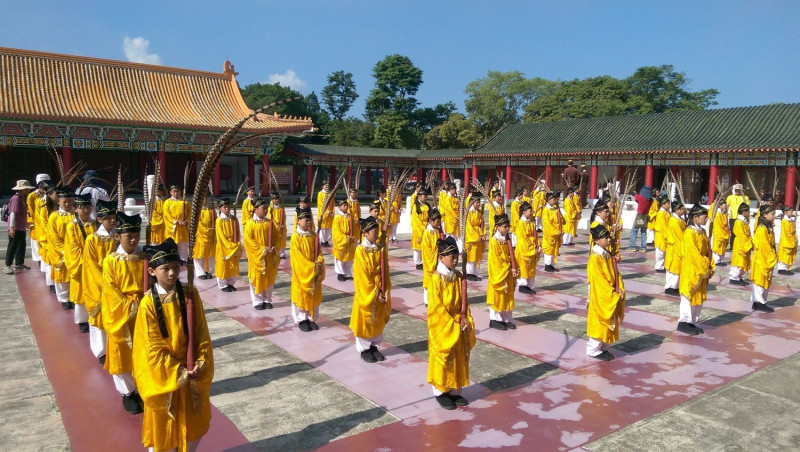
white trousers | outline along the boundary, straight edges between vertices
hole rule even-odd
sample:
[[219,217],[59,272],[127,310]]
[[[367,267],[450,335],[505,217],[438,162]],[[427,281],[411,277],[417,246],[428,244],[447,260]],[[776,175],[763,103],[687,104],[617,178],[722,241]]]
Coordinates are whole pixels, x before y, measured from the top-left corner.
[[493,320],[503,322],[511,322],[513,315],[513,311],[496,311],[490,307],[489,310],[489,316],[490,320]]
[[[460,395],[461,391],[459,387],[458,389],[450,389],[447,393],[447,394],[452,395]],[[437,397],[443,394],[445,393],[441,391],[436,388],[436,387],[432,386],[433,394]]]
[[421,255],[421,250],[413,250],[413,260],[415,265],[420,265],[423,263]]
[[396,230],[397,232],[398,224],[396,223],[390,225],[390,239],[392,240],[396,240]]
[[90,324],[89,331],[89,337],[90,349],[95,357],[98,358],[106,354],[106,335],[104,330],[97,328]]
[[75,304],[75,307],[73,311],[73,318],[75,324],[84,323],[88,322],[88,313],[86,308],[84,304]]
[[516,247],[517,245],[517,237],[515,233],[510,233],[512,243],[512,247]]
[[[189,452],[194,452],[197,450],[200,440],[199,438],[198,440],[186,443],[186,451]],[[147,449],[149,452],[153,452],[156,450],[152,447],[151,447]],[[165,452],[177,452],[177,448],[169,450]]]
[[667,289],[671,288],[674,289],[678,289],[679,281],[679,276],[678,274],[674,274],[668,271],[667,270],[665,280],[665,284],[664,288]]
[[180,260],[185,262],[188,261],[189,250],[189,246],[188,242],[180,242],[182,243],[177,243],[178,252]]
[[53,286],[54,282],[52,278],[51,271],[52,270],[50,265],[43,262],[42,260],[42,265],[41,269],[45,276],[46,284],[48,286]]
[[116,389],[122,395],[129,395],[137,390],[136,383],[134,378],[130,372],[126,372],[116,375],[111,375]]
[[341,261],[334,258],[334,267],[335,273],[348,277],[352,277],[352,273],[353,261]]
[[655,252],[655,262],[654,269],[657,270],[661,270],[665,269],[665,251],[662,250],[656,247]]
[[756,283],[751,283],[751,302],[762,303],[760,304],[765,304],[768,302],[766,301],[768,294],[769,290],[755,284]]
[[[206,273],[205,267],[204,263],[205,259],[193,259],[194,267],[196,276],[203,275]],[[208,260],[209,264],[209,272],[214,275],[215,265],[215,258],[209,256]]]
[[572,243],[572,241],[573,237],[571,233],[564,233],[563,236],[563,240],[562,245]]
[[383,334],[380,334],[372,338],[365,338],[355,337],[355,343],[357,351],[360,353],[366,350],[370,349],[371,346],[377,346],[381,344],[383,338]]
[[41,257],[39,253],[39,249],[38,242],[35,240],[31,238],[30,241],[32,260],[35,262],[39,262],[41,261]]
[[729,279],[732,280],[741,280],[741,268],[739,267],[731,266],[729,270]]
[[553,265],[554,257],[553,255],[544,254],[544,264],[547,265]]
[[542,217],[537,217],[535,218],[536,224],[536,228],[538,229],[542,229]]
[[724,255],[720,255],[712,252],[713,260],[714,258],[714,263],[717,264],[721,263],[724,257]]
[[70,282],[64,283],[54,283],[56,296],[58,302],[63,303],[70,301],[69,298],[69,292]]
[[589,337],[587,342],[586,351],[587,355],[592,357],[600,355],[607,346],[605,343],[595,338]]
[[649,244],[653,244],[654,242],[654,230],[647,229],[646,238],[646,243]]
[[780,270],[791,270],[791,267],[788,265],[780,261],[777,264],[777,269]]
[[702,304],[698,305],[691,305],[689,299],[682,294],[680,297],[679,316],[678,322],[684,322],[694,324],[699,322],[699,317],[702,310]]
[[321,243],[330,242],[330,241],[332,237],[332,229],[330,228],[323,228],[319,230],[319,239]]
[[268,303],[272,303],[272,293],[275,285],[268,286],[267,290],[257,293],[254,291],[254,287],[251,283],[250,290],[251,300],[254,307],[264,302]]
[[472,275],[477,275],[477,274],[480,270],[481,262],[469,262],[469,260],[466,264],[466,273]]
[[526,278],[517,278],[516,282],[517,286],[526,286],[532,289],[536,288],[535,287],[535,275],[534,277]]
[[307,311],[300,309],[296,304],[292,303],[292,316],[295,323],[298,324],[303,321],[307,320],[314,320],[319,318],[319,306],[314,308],[314,312],[313,319],[312,318],[311,314]]
[[425,306],[428,306],[428,292],[427,288],[424,288],[423,291],[423,301]]
[[229,285],[234,286],[236,281],[239,279],[235,276],[227,278],[223,279],[217,278],[217,282],[218,286],[219,289],[223,289]]

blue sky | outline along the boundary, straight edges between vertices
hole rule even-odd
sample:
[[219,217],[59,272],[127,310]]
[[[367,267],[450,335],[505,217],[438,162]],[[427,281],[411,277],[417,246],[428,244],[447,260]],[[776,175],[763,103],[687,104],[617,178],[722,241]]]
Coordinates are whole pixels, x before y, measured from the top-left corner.
[[452,100],[463,111],[465,86],[471,81],[485,76],[488,70],[521,71],[527,76],[566,80],[607,74],[622,79],[641,66],[671,64],[692,79],[691,89],[719,88],[719,107],[759,105],[775,102],[800,102],[800,1],[551,1],[261,1],[152,1],[118,2],[2,0],[4,21],[0,31],[1,46],[124,60],[160,61],[164,65],[221,72],[226,58],[235,63],[241,85],[270,80],[289,80],[305,94],[323,89],[328,74],[339,69],[353,73],[361,97],[349,114],[361,117],[365,99],[374,82],[371,73],[373,65],[388,54],[407,55],[423,72],[424,82],[417,96],[425,107]]

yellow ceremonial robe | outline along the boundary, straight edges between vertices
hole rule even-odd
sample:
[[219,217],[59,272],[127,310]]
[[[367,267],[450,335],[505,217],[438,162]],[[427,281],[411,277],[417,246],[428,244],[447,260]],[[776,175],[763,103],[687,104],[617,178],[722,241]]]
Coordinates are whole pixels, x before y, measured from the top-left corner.
[[659,202],[657,199],[653,199],[653,201],[651,202],[648,214],[649,219],[647,227],[650,231],[651,230],[655,231],[655,222],[658,214],[660,210]]
[[326,194],[324,191],[320,191],[317,196],[317,213],[319,220],[318,222],[320,229],[327,229],[332,227],[333,220],[334,214],[334,200],[331,200],[328,205],[328,208],[323,213],[323,205]]
[[460,209],[458,199],[458,197],[448,194],[443,197],[442,204],[440,204],[440,210],[442,210],[443,229],[445,233],[455,236],[459,236],[459,224],[458,222]]
[[543,210],[542,219],[543,236],[542,241],[542,249],[545,254],[554,256],[554,263],[558,261],[559,250],[563,239],[562,220],[558,206],[552,206],[546,205]]
[[[614,272],[613,268],[612,255],[606,251],[599,252],[597,247],[592,247],[587,265],[587,275],[589,287],[589,295],[587,313],[587,336],[594,338],[608,344],[615,342],[619,339],[619,327],[624,318],[625,299],[615,292]],[[620,273],[616,275],[620,291],[624,293],[624,286]]]
[[[773,269],[777,262],[777,254],[775,248],[775,242],[773,230],[763,225],[757,225],[753,240],[753,249],[751,279],[751,283],[766,289],[770,289],[773,273]],[[735,241],[738,242],[738,235]]]
[[714,269],[713,260],[709,258],[709,242],[704,229],[696,226],[685,227],[682,240],[682,256],[680,268],[680,277],[679,290],[681,295],[689,299],[691,305],[701,305],[706,299],[708,279],[701,279],[708,271]]
[[681,264],[683,256],[683,243],[684,231],[686,227],[686,223],[682,220],[672,215],[669,220],[666,237],[665,263],[665,267],[667,271],[673,274],[680,275],[681,271]]
[[358,200],[352,200],[348,197],[347,201],[348,207],[348,213],[353,216],[358,221],[361,217],[361,211],[360,204]]
[[341,211],[335,217],[333,222],[332,235],[333,241],[332,254],[334,258],[340,261],[349,262],[354,260],[354,256],[360,235],[360,227],[358,221],[347,214],[342,214]]
[[423,288],[427,288],[431,277],[435,273],[438,262],[438,250],[437,241],[440,237],[440,230],[434,229],[430,225],[424,230],[421,246],[421,255],[423,263]]
[[324,259],[321,254],[317,257],[315,251],[316,234],[310,231],[306,232],[295,230],[290,239],[290,259],[292,272],[291,281],[291,302],[300,309],[308,312],[313,318],[315,308],[320,305],[322,298],[321,282],[325,275]]
[[431,279],[428,291],[429,304],[427,310],[429,365],[428,369],[427,382],[440,391],[446,392],[452,389],[459,389],[469,385],[469,363],[470,353],[476,342],[474,324],[469,305],[466,312],[467,331],[463,331],[460,326],[462,301],[461,294],[462,283],[464,276],[459,272],[454,270],[445,275],[438,270]]
[[103,261],[103,281],[102,300],[101,304],[103,325],[107,335],[107,356],[104,367],[112,375],[120,374],[133,371],[132,350],[132,340],[139,303],[143,295],[142,291],[143,275],[144,253],[140,251],[130,254],[120,253],[121,247],[109,254]]
[[164,200],[160,198],[155,198],[153,205],[153,209],[151,223],[151,243],[156,244],[161,244],[166,238],[166,230],[164,222]]
[[563,234],[570,234],[574,236],[576,232],[577,222],[578,217],[579,219],[580,210],[575,210],[577,209],[576,205],[574,201],[575,195],[568,197],[564,200],[564,217]]
[[488,270],[487,304],[496,311],[510,311],[514,309],[514,294],[516,283],[516,279],[512,276],[511,269],[511,258],[506,239],[499,239],[493,235],[489,241]]
[[198,223],[193,251],[193,260],[202,260],[203,266],[206,272],[210,272],[210,258],[215,256],[215,214],[211,208],[205,207],[201,209],[200,216]]
[[500,215],[505,213],[504,206],[496,204],[492,201],[492,202],[486,204],[486,210],[488,211],[489,223],[489,233],[493,234],[495,231],[495,218],[494,220],[495,215]]
[[656,215],[655,220],[653,223],[654,237],[654,241],[655,247],[665,252],[667,247],[666,238],[668,233],[669,221],[671,213],[663,209],[659,209]]
[[269,205],[267,217],[271,219],[274,225],[277,236],[273,238],[274,245],[278,253],[279,253],[286,248],[286,241],[288,233],[287,229],[285,208],[282,206],[277,207]]
[[214,373],[214,361],[211,341],[204,313],[204,306],[197,290],[193,289],[190,297],[194,312],[194,338],[195,362],[202,368],[198,379],[191,379],[197,391],[199,402],[197,411],[193,409],[192,386],[186,373],[188,341],[184,328],[180,305],[175,291],[165,294],[159,294],[167,336],[163,338],[159,325],[154,301],[150,289],[142,299],[137,316],[133,350],[134,372],[138,391],[144,402],[144,412],[142,422],[142,442],[145,448],[152,447],[157,451],[177,450],[186,451],[186,443],[199,440],[209,429],[211,417],[210,388]]
[[[310,218],[310,226],[309,230],[311,231],[315,231],[315,228],[314,219],[312,215]],[[294,220],[292,231],[296,231],[298,226],[298,220],[297,215],[295,215]],[[287,234],[288,236],[288,232],[287,230]]]
[[779,253],[778,260],[790,268],[791,269],[795,261],[797,249],[797,244],[796,225],[794,219],[790,220],[784,217],[781,223],[781,236],[779,244]]
[[517,231],[516,235],[517,241],[517,245],[515,249],[515,257],[520,273],[520,278],[528,279],[536,276],[536,267],[539,259],[539,255],[537,251],[538,245],[539,247],[535,223],[526,219],[525,217],[521,217],[517,225]]
[[485,243],[483,238],[486,234],[484,219],[482,212],[470,206],[466,221],[465,247],[467,252],[467,262],[482,262],[485,247]]
[[520,215],[519,208],[522,204],[523,201],[518,197],[511,202],[510,209],[510,226],[509,233],[516,233],[516,228],[518,223],[520,219]]
[[722,256],[724,255],[728,247],[730,237],[728,215],[729,214],[717,211],[712,227],[713,243],[713,253]]
[[242,213],[242,227],[244,228],[247,224],[247,223],[253,219],[254,210],[253,203],[255,199],[245,198],[242,203],[241,211]]
[[[389,211],[389,221],[388,219],[390,225],[398,224],[399,222],[400,216],[399,212],[401,207],[401,200],[399,194],[395,199],[392,206],[390,206]],[[384,200],[384,204],[388,206],[388,192]]]
[[266,291],[268,287],[274,285],[279,261],[279,257],[277,252],[269,252],[267,249],[269,241],[269,231],[272,230],[273,244],[278,235],[274,228],[274,224],[268,219],[253,218],[244,228],[244,245],[246,253],[248,257],[248,277],[253,289],[256,294]]
[[36,220],[35,220],[37,208],[38,203],[41,198],[37,190],[33,190],[35,191],[30,192],[26,198],[27,212],[26,210],[27,221],[30,231],[30,238],[38,242],[39,230],[37,230],[35,226]]
[[113,235],[99,235],[96,231],[87,237],[84,247],[81,280],[82,301],[85,305],[89,316],[89,323],[93,326],[100,329],[104,328],[101,311],[101,305],[104,282],[103,271],[103,263],[105,259],[118,245],[114,239]]
[[[364,242],[356,248],[353,270],[354,288],[354,298],[349,327],[357,338],[372,338],[381,334],[389,320],[391,312],[391,298],[390,294],[391,284],[389,276],[386,249],[381,246],[368,246]],[[384,286],[386,301],[382,302],[378,300],[378,294],[381,287],[381,274],[380,263],[381,255],[385,256],[384,261],[387,266]]]
[[50,213],[47,208],[46,201],[46,197],[42,197],[39,201],[34,219],[34,227],[39,230],[38,237],[39,253],[44,263],[50,265],[50,258],[48,250],[48,222]]
[[48,235],[47,236],[49,260],[48,262],[52,267],[51,277],[55,283],[66,283],[70,281],[68,270],[64,262],[65,248],[65,242],[67,225],[74,220],[74,214],[63,211],[59,209],[49,215],[47,226]]
[[419,203],[411,207],[412,213],[412,249],[416,250],[420,250],[423,233],[428,223],[428,215],[430,207],[427,203]]
[[239,226],[238,221],[235,217],[225,217],[219,216],[216,221],[215,271],[215,275],[220,279],[225,279],[239,276],[239,260],[242,254],[242,248],[238,234],[238,230]]
[[738,217],[734,224],[733,233],[735,237],[731,258],[731,266],[741,268],[742,273],[746,273],[750,270],[751,256],[751,252],[753,249],[753,241],[751,235],[751,231],[748,222],[742,220]]
[[[169,198],[163,202],[163,216],[167,237],[173,238],[176,243],[185,243],[189,241],[188,223],[191,215],[189,202],[172,198]],[[187,225],[179,225],[178,221],[185,221]]]
[[546,192],[543,190],[535,190],[532,199],[532,205],[534,213],[534,216],[538,218],[542,216],[542,211],[546,203]]
[[82,280],[83,258],[84,245],[88,236],[94,233],[95,229],[95,223],[91,221],[83,222],[83,232],[78,223],[79,219],[75,218],[72,222],[68,224],[66,232],[64,261],[70,278],[70,291],[69,300],[77,304],[84,304],[82,293]]

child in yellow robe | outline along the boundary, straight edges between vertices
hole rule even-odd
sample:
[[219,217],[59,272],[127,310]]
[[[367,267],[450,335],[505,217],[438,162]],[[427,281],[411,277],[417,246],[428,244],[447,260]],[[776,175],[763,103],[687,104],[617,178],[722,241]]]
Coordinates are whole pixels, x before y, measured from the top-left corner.
[[[213,351],[202,301],[196,288],[183,286],[178,279],[180,267],[177,245],[168,238],[163,244],[145,248],[149,255],[148,273],[155,280],[140,302],[133,339],[133,357],[136,382],[143,402],[142,445],[155,451],[194,451],[209,428],[211,417],[210,389],[214,373]],[[189,346],[188,329],[191,325],[193,332],[194,363],[187,363]],[[187,319],[189,302],[193,309],[193,319]]]
[[317,250],[317,238],[315,233],[311,228],[312,216],[310,208],[302,209],[298,207],[297,211],[298,224],[290,239],[290,260],[292,272],[291,289],[292,317],[301,331],[308,332],[320,329],[315,321],[319,316],[319,308],[322,298],[322,281],[325,276],[324,258]]
[[324,247],[329,247],[331,246],[330,242],[332,238],[332,227],[335,214],[334,207],[335,201],[331,200],[326,209],[323,209],[324,200],[330,189],[329,182],[323,182],[322,189],[317,195],[317,210],[320,244]]
[[666,270],[665,283],[665,294],[676,296],[680,295],[679,288],[679,284],[683,254],[683,240],[686,223],[683,218],[686,212],[686,208],[677,198],[672,204],[672,215],[669,219],[666,237],[666,245],[665,266]]
[[708,221],[708,211],[698,203],[695,203],[688,213],[689,223],[683,232],[680,271],[680,302],[678,324],[677,330],[692,335],[702,334],[703,330],[695,325],[699,319],[703,304],[706,299],[707,285],[710,278],[713,274],[715,266],[709,252],[710,243],[704,227]]
[[660,209],[660,205],[661,193],[659,189],[654,188],[652,193],[653,201],[650,206],[648,213],[648,221],[647,228],[646,245],[655,245],[655,223],[658,213]]
[[671,204],[667,196],[662,196],[657,203],[659,207],[654,221],[652,221],[654,234],[655,256],[655,261],[654,270],[658,273],[666,273],[665,261],[667,245],[666,241],[666,237],[668,233],[669,219],[671,216]]
[[95,231],[95,222],[91,220],[92,205],[91,200],[91,194],[76,195],[75,199],[76,217],[67,226],[66,232],[64,261],[70,277],[70,300],[74,305],[73,320],[78,326],[80,333],[89,333],[88,314],[83,297],[82,285],[83,251],[87,237]]
[[163,185],[159,184],[156,188],[155,197],[152,209],[151,230],[150,234],[151,244],[158,244],[163,242],[166,238],[166,230],[164,222],[164,204],[165,190]]
[[246,198],[243,200],[241,212],[242,216],[242,227],[246,226],[249,221],[253,219],[254,211],[254,207],[253,205],[257,198],[256,196],[256,192],[254,187],[249,187],[246,191]]
[[396,233],[397,229],[400,219],[400,214],[402,202],[401,197],[402,191],[402,187],[400,187],[401,192],[396,196],[394,201],[390,207],[388,204],[388,194],[385,195],[385,202],[387,206],[388,211],[389,233],[389,238],[392,243],[397,242]]
[[534,190],[531,203],[533,207],[534,211],[534,216],[536,219],[537,231],[542,231],[542,216],[544,207],[546,203],[546,196],[547,192],[544,187],[544,180],[540,180],[537,184]]
[[796,219],[796,215],[795,208],[790,205],[784,205],[783,210],[784,215],[781,222],[781,236],[779,244],[778,261],[777,266],[778,270],[778,274],[790,276],[794,274],[792,269],[795,261],[797,250]]
[[459,233],[459,224],[458,224],[460,209],[457,193],[457,188],[455,184],[449,183],[447,187],[447,194],[443,197],[443,201],[440,207],[440,214],[441,212],[444,233],[449,236],[458,237]]
[[137,414],[142,412],[142,402],[139,396],[133,376],[132,342],[139,303],[143,295],[144,273],[144,261],[145,255],[139,245],[141,226],[141,215],[128,216],[122,212],[116,212],[115,238],[119,243],[117,250],[109,254],[103,261],[103,285],[101,305],[103,326],[107,336],[107,349],[104,367],[112,376],[116,389],[122,396],[123,407],[128,414]]
[[428,284],[432,275],[435,273],[438,260],[438,252],[437,241],[444,238],[445,235],[442,229],[442,216],[438,209],[434,208],[429,211],[428,220],[428,224],[423,234],[421,249],[423,264],[423,301],[426,306],[428,305]]
[[473,192],[470,196],[470,203],[469,210],[467,214],[464,248],[466,252],[466,273],[465,278],[470,281],[480,281],[481,279],[478,275],[483,258],[487,236],[483,212],[481,205],[481,194],[478,192]]
[[354,188],[350,188],[348,191],[348,196],[347,200],[348,206],[348,211],[355,219],[357,221],[361,219],[361,209],[360,204],[358,200],[358,191]]
[[529,294],[536,294],[535,287],[536,268],[542,249],[540,245],[533,215],[533,208],[528,202],[524,201],[520,204],[519,210],[520,212],[519,221],[517,224],[517,245],[515,249],[515,256],[520,272],[517,283],[520,293]]
[[334,269],[337,274],[338,281],[345,281],[352,278],[352,272],[354,256],[359,239],[360,234],[358,229],[357,220],[349,214],[347,201],[344,200],[339,202],[339,210],[334,219],[332,231],[333,231],[333,245],[332,254],[334,258]]
[[737,240],[734,240],[731,259],[731,266],[729,272],[729,280],[730,284],[740,286],[746,286],[748,283],[742,278],[750,271],[751,257],[753,249],[753,242],[749,223],[750,219],[750,206],[746,203],[741,203],[738,208],[738,214],[737,218],[734,222],[732,234]]
[[37,211],[41,203],[44,203],[44,199],[49,183],[49,175],[45,174],[37,174],[36,179],[37,189],[28,194],[26,199],[27,209],[27,220],[30,232],[30,239],[32,260],[41,264],[42,258],[39,251],[39,241],[43,231],[37,219]]
[[163,206],[163,218],[167,237],[173,239],[177,244],[182,263],[188,262],[188,246],[189,236],[188,225],[190,218],[190,204],[182,199],[183,188],[179,185],[170,185],[170,198],[164,201]]
[[[378,243],[379,228],[378,219],[371,216],[361,221],[360,229],[363,233],[363,239],[355,251],[354,270],[354,287],[355,291],[349,327],[354,332],[356,349],[364,362],[373,363],[385,360],[385,356],[376,348],[382,341],[384,328],[388,322],[391,312],[391,297],[390,293],[391,285],[388,269],[388,255],[385,247]],[[385,268],[381,269],[381,261],[382,257]]]
[[516,280],[519,276],[519,269],[513,266],[508,233],[510,222],[506,214],[496,215],[494,221],[496,231],[489,241],[487,302],[489,308],[490,328],[494,328],[499,330],[516,329],[512,321]]
[[428,190],[423,188],[419,192],[415,203],[411,206],[412,228],[412,238],[411,242],[413,253],[413,260],[418,270],[423,270],[423,265],[421,250],[421,245],[423,234],[428,222],[429,211],[431,207],[427,202]]
[[270,196],[270,205],[268,211],[268,216],[272,221],[277,232],[277,237],[274,242],[276,248],[280,259],[286,259],[286,242],[288,234],[287,227],[286,214],[285,209],[282,204],[280,195],[277,193],[272,193]]
[[387,244],[387,240],[384,222],[380,218],[379,216],[381,209],[382,204],[378,201],[374,201],[369,208],[369,215],[377,219],[379,225],[378,229],[379,229],[378,243],[385,246]]
[[577,231],[577,222],[580,215],[580,210],[575,201],[576,196],[574,187],[567,188],[567,195],[564,199],[563,203],[564,207],[564,214],[563,235],[562,246],[573,246],[574,244],[573,239]]
[[614,359],[614,355],[607,350],[607,346],[617,341],[619,337],[619,328],[624,318],[625,300],[625,293],[624,286],[620,273],[615,268],[614,256],[607,251],[611,241],[611,235],[608,228],[600,225],[591,228],[590,233],[594,244],[591,249],[587,266],[587,273],[589,292],[587,315],[587,333],[588,339],[586,349],[587,355],[599,360],[608,361]]
[[502,193],[500,190],[493,190],[491,193],[492,200],[487,203],[486,208],[488,212],[489,224],[489,231],[495,231],[496,229],[494,222],[495,217],[498,215],[505,214],[505,210],[503,202]]
[[275,245],[278,235],[273,222],[267,217],[268,209],[268,200],[259,197],[254,203],[254,218],[248,222],[244,229],[244,245],[248,258],[248,276],[250,284],[250,293],[253,306],[256,310],[272,309],[272,292],[274,287],[278,264],[278,257]]
[[74,196],[72,190],[68,187],[58,187],[56,190],[58,198],[58,210],[49,214],[47,225],[47,236],[49,260],[51,268],[51,277],[54,283],[57,301],[61,303],[62,309],[66,310],[75,309],[69,298],[70,276],[64,260],[65,256],[65,243],[67,227],[74,219],[73,206]]
[[730,235],[728,217],[728,207],[725,199],[718,199],[714,204],[713,208],[718,209],[712,225],[712,256],[716,266],[723,266],[727,265],[723,261],[725,255],[729,244]]
[[778,261],[775,245],[773,226],[775,215],[775,209],[772,205],[766,204],[759,209],[759,217],[753,239],[753,250],[751,276],[752,291],[751,296],[752,310],[770,313],[775,309],[766,304],[773,274],[773,270]]
[[49,218],[52,213],[58,211],[59,207],[58,194],[56,190],[56,186],[48,183],[45,196],[42,200],[37,209],[36,215],[39,223],[37,226],[40,229],[39,250],[42,261],[40,269],[44,274],[46,283],[49,287],[51,293],[56,293],[55,286],[52,276],[53,271],[51,260],[51,254],[49,250]]
[[524,188],[519,188],[516,193],[515,197],[512,201],[509,208],[510,218],[510,232],[512,239],[512,243],[515,247],[517,242],[516,231],[517,223],[519,222],[520,216],[519,209],[523,202],[527,202],[523,198]]
[[468,405],[467,399],[460,395],[462,388],[469,385],[469,363],[470,353],[475,344],[474,323],[466,296],[462,296],[462,284],[464,275],[456,269],[459,257],[458,245],[453,237],[437,241],[438,253],[437,269],[429,283],[429,302],[427,314],[429,362],[427,380],[432,387],[433,393],[442,408],[449,410]]
[[91,234],[87,236],[83,252],[83,265],[81,276],[82,297],[88,316],[90,349],[95,357],[104,365],[106,356],[106,344],[107,340],[102,319],[102,295],[104,283],[103,274],[103,263],[106,257],[118,247],[114,234],[116,223],[116,202],[98,200],[96,206],[97,229]]
[[[195,275],[198,275],[198,279],[205,280],[212,279],[215,268],[216,216],[215,207],[203,207],[200,212],[200,215],[195,236],[195,242],[193,250],[193,263],[195,270]],[[206,204],[204,199],[201,204]]]
[[215,272],[219,289],[224,292],[233,292],[237,290],[234,285],[238,279],[239,273],[239,263],[242,253],[241,239],[239,235],[239,227],[238,220],[231,212],[233,205],[226,197],[219,201],[219,214],[216,220],[216,225]]
[[543,209],[542,218],[543,235],[541,244],[544,255],[545,271],[550,272],[557,272],[560,271],[553,266],[557,262],[563,234],[564,219],[560,211],[558,204],[559,193],[555,192],[551,192],[546,194],[546,203]]
[[[310,208],[310,198],[307,196],[301,196],[298,201],[298,207],[302,209]],[[293,231],[297,229],[298,221],[297,215],[294,218]],[[315,231],[314,221],[312,217],[310,224],[310,230]]]

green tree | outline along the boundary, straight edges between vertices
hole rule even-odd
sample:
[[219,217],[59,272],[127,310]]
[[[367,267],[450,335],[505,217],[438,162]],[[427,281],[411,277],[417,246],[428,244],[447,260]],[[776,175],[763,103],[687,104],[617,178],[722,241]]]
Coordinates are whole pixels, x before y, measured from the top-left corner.
[[600,76],[580,80],[576,79],[564,83],[551,94],[537,98],[526,107],[524,118],[525,122],[548,122],[572,119],[619,115],[632,112],[628,101],[630,96],[627,83],[610,76]]
[[358,97],[355,84],[352,78],[352,73],[341,71],[336,71],[327,76],[328,84],[322,89],[322,98],[328,112],[333,119],[341,122],[352,106],[355,101]]
[[304,143],[327,144],[331,125],[331,119],[328,113],[321,108],[318,97],[314,91],[304,98],[307,110],[315,127],[319,129],[317,133],[306,136],[299,140]]
[[371,146],[375,133],[375,127],[372,123],[353,117],[349,117],[337,122],[331,122],[329,126],[329,141],[330,145],[360,147],[367,147]]
[[424,140],[427,149],[458,149],[471,148],[480,144],[483,140],[482,136],[478,133],[473,123],[465,118],[463,114],[455,113],[450,115],[449,119],[441,124],[434,127],[425,135]]
[[[254,110],[275,101],[301,96],[299,92],[287,87],[283,87],[279,83],[269,84],[256,83],[247,86],[241,90],[242,97],[249,108]],[[276,107],[275,111],[281,114],[297,116],[310,116],[306,102],[301,99]]]
[[503,125],[511,123],[519,123],[524,108],[532,101],[544,95],[550,94],[560,83],[540,78],[527,79],[522,72],[516,71],[506,72],[488,71],[487,76],[469,83],[465,89],[467,98],[465,102],[466,110],[470,120],[474,122],[478,130],[484,137],[488,137],[496,132]]
[[374,133],[372,143],[373,146],[383,148],[410,148],[409,144],[413,141],[413,135],[409,129],[409,119],[404,115],[400,113],[390,111],[376,116]]
[[375,88],[371,90],[366,102],[366,117],[370,120],[375,122],[377,117],[386,113],[392,113],[399,114],[409,119],[418,102],[415,96],[422,82],[422,70],[416,67],[408,57],[395,54],[386,57],[375,65],[373,69],[373,76],[375,80]]
[[708,89],[695,92],[689,91],[688,87],[690,82],[685,73],[675,71],[673,65],[662,65],[660,66],[649,66],[638,68],[626,81],[630,87],[630,102],[635,108],[637,113],[660,113],[679,110],[702,110],[718,103],[714,100],[719,93],[717,89]]

